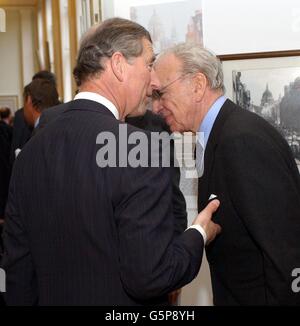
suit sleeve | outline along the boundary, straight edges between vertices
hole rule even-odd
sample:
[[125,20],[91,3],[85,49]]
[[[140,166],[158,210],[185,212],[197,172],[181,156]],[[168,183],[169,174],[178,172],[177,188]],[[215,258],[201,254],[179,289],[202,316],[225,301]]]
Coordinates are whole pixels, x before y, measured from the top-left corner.
[[171,175],[169,168],[125,168],[122,173],[122,181],[119,188],[123,191],[120,195],[122,199],[115,211],[119,236],[120,268],[122,281],[125,289],[133,297],[140,300],[146,300],[163,295],[183,286],[192,280],[198,273],[201,263],[204,245],[202,236],[195,230],[188,230],[174,240],[174,223],[171,202],[172,198]]
[[179,166],[178,168],[177,160],[175,156],[175,145],[173,140],[171,140],[170,145],[170,159],[171,171],[172,193],[172,200],[174,220],[174,235],[177,236],[181,234],[186,230],[187,226],[187,219],[186,202],[183,194],[180,188],[180,180],[181,174]]
[[[177,236],[181,234],[186,230],[187,226],[187,216],[186,203],[185,198],[180,188],[180,180],[181,174],[177,159],[175,153],[175,145],[174,140],[171,140],[170,145],[170,156],[172,185],[172,202],[173,206],[174,224],[174,235]],[[163,129],[170,134],[172,134],[167,125]]]
[[13,174],[10,186],[7,206],[6,211],[6,217],[3,235],[4,248],[3,267],[6,273],[6,287],[5,300],[8,305],[33,305],[37,303],[38,299],[35,273],[29,246],[27,234],[22,222],[18,205],[18,201],[16,197],[16,189],[17,183],[14,175]]
[[261,252],[264,266],[265,280],[270,298],[266,298],[270,304],[300,304],[300,295],[292,292],[291,285],[293,280],[291,275],[293,270],[300,264],[300,192],[295,173],[291,170],[290,157],[287,153],[283,154],[275,144],[254,136],[249,136],[232,140],[222,147],[220,160],[223,164],[223,171],[232,203],[238,215]]
[[174,223],[174,232],[175,236],[179,235],[183,232],[184,232],[187,227],[187,217],[186,204],[184,196],[179,186],[180,180],[180,168],[178,167],[172,167],[172,201],[173,205]]

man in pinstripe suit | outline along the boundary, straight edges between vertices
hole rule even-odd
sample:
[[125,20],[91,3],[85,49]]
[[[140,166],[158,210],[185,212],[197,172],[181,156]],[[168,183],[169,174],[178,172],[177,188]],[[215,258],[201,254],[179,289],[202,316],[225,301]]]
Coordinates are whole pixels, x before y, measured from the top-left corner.
[[[4,266],[7,276],[7,287],[6,300],[8,304],[33,305],[135,305],[166,303],[168,293],[190,282],[197,274],[200,267],[205,242],[211,242],[220,230],[219,226],[211,222],[211,216],[218,206],[218,201],[211,202],[196,218],[193,226],[174,240],[173,233],[172,194],[170,169],[159,167],[99,167],[95,160],[100,147],[96,142],[100,133],[109,132],[119,142],[119,131],[125,117],[139,106],[148,94],[149,86],[155,84],[156,76],[152,69],[154,58],[150,35],[141,25],[115,17],[90,30],[81,44],[74,74],[80,91],[72,102],[66,104],[64,111],[57,119],[45,127],[39,134],[32,138],[16,160],[12,177],[8,202],[4,235],[5,252],[4,257]],[[141,130],[128,125],[128,135]]]

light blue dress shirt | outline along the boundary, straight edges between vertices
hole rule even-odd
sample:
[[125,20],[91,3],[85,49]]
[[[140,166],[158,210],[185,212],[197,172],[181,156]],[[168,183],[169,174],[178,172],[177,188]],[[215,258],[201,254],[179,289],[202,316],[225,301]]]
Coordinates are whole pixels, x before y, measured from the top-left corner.
[[203,133],[204,133],[204,150],[205,150],[209,137],[215,121],[222,107],[226,100],[226,96],[222,96],[217,99],[209,110],[202,122],[199,128],[198,132]]
[[205,149],[212,129],[215,121],[219,113],[221,108],[226,100],[226,99],[223,95],[216,100],[207,113],[202,122],[198,130],[197,140],[196,147],[196,168],[199,179],[203,175],[204,171],[204,159]]

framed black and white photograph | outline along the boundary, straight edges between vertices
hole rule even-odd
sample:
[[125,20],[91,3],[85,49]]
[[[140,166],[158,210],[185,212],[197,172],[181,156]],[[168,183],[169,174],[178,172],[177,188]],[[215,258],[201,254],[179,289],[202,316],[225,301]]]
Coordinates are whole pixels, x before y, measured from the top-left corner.
[[233,60],[223,60],[224,79],[226,90],[226,96],[231,99],[241,107],[257,114],[261,116],[277,129],[284,137],[290,146],[300,171],[300,56],[295,56],[296,52],[292,51],[293,56],[288,56],[286,52],[277,54],[267,58],[263,53],[263,58],[251,58],[245,59],[233,58]]

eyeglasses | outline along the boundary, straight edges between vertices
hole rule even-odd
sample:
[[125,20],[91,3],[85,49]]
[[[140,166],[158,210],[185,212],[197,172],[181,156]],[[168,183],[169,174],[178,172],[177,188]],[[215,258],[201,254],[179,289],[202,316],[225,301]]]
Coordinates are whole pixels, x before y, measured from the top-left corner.
[[191,73],[187,73],[180,76],[166,85],[161,88],[160,90],[156,89],[155,88],[152,92],[152,98],[153,100],[157,100],[161,98],[163,95],[166,89],[167,88],[179,80],[184,78],[185,77]]

